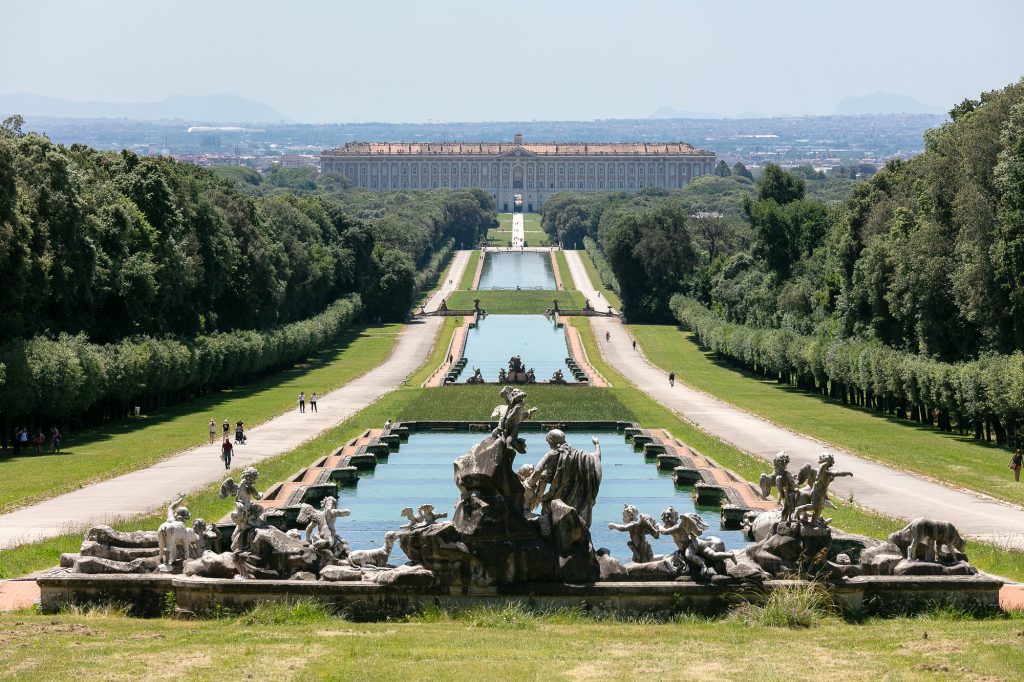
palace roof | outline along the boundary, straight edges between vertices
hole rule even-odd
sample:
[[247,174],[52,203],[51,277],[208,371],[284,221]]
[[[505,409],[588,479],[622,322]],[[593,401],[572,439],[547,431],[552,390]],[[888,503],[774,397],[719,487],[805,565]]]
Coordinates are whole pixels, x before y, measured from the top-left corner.
[[322,155],[335,156],[343,155],[360,156],[370,155],[393,156],[430,156],[453,155],[476,156],[482,155],[497,156],[512,153],[518,150],[534,155],[545,156],[609,156],[613,155],[674,156],[694,156],[713,155],[713,153],[682,142],[670,143],[512,143],[398,143],[376,142],[350,142],[341,147],[324,151]]

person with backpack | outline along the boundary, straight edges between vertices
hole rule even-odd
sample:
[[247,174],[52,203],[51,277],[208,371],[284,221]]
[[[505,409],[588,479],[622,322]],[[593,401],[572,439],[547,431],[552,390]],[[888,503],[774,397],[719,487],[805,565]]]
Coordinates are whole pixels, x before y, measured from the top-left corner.
[[675,374],[674,372],[670,372],[668,377],[669,381],[670,387],[674,387],[675,378]]
[[1020,475],[1021,471],[1024,466],[1024,457],[1020,448],[1017,448],[1010,461],[1009,466],[1014,472],[1015,481],[1020,482]]

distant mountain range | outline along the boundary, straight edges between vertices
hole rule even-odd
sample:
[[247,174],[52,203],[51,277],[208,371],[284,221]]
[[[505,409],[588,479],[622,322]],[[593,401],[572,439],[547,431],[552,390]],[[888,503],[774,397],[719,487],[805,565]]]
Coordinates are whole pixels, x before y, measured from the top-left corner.
[[877,92],[871,94],[855,97],[847,97],[840,101],[835,110],[836,115],[892,114],[902,113],[913,114],[943,114],[947,112],[940,107],[927,105],[909,96],[891,93]]
[[289,119],[275,109],[261,102],[230,94],[204,95],[171,95],[158,102],[130,102],[120,103],[95,101],[83,102],[62,98],[23,93],[0,94],[0,118],[16,113],[26,116],[85,119],[96,118],[107,118],[152,121],[170,119],[200,122],[261,123],[291,123]]

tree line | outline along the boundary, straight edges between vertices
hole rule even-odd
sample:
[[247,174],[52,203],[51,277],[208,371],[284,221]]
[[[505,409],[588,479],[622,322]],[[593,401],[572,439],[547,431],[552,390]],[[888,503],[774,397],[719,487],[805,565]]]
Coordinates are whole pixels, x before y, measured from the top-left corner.
[[490,196],[478,190],[376,193],[349,190],[341,177],[295,178],[289,169],[275,169],[265,177],[253,171],[216,172],[170,159],[100,151],[81,145],[61,146],[38,134],[22,134],[20,116],[0,124],[0,408],[6,438],[12,419],[82,418],[92,422],[104,415],[125,414],[118,402],[159,403],[280,368],[326,346],[353,320],[405,320],[419,290],[434,281],[456,243],[474,243],[497,223]]
[[787,329],[757,327],[727,322],[698,302],[677,293],[670,303],[678,322],[693,331],[700,344],[730,362],[760,375],[850,404],[949,431],[954,431],[1003,444],[1024,439],[1024,351],[1011,354],[985,354],[975,360],[953,363],[943,362],[915,353],[898,350],[873,340],[799,334]]

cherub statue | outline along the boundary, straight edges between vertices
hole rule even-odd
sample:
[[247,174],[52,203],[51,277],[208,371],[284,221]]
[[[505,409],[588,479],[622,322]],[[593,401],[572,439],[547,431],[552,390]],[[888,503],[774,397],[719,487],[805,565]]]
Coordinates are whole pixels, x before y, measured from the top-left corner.
[[505,368],[499,368],[498,375],[498,383],[503,384],[507,382],[508,378],[507,372]]
[[[736,564],[735,553],[716,550],[711,541],[700,538],[701,533],[708,529],[707,523],[696,513],[680,514],[671,505],[663,511],[661,516],[663,525],[657,527],[659,533],[672,537],[677,547],[676,558],[689,567],[691,575],[695,577],[707,577],[715,572],[707,563],[718,563],[720,568],[724,568],[723,563],[730,558]],[[722,547],[721,542],[717,541],[715,545]]]
[[556,369],[554,373],[549,381],[550,384],[563,384],[567,383],[565,379],[564,375],[561,369]]
[[472,384],[481,384],[485,382],[485,380],[480,369],[475,367],[473,374],[467,381],[467,383]]
[[179,493],[178,497],[167,507],[166,520],[157,530],[160,564],[168,570],[176,564],[192,557],[196,551],[195,541],[199,538],[184,524],[190,517],[190,512],[186,507],[180,506],[185,497],[184,493]]
[[265,528],[267,524],[263,518],[264,509],[261,505],[255,504],[254,500],[262,499],[262,494],[256,490],[255,483],[258,478],[258,472],[254,467],[248,466],[243,472],[237,485],[231,477],[225,480],[220,489],[220,496],[223,500],[232,494],[235,498],[235,510],[231,515],[231,519],[236,525],[232,536],[231,551],[239,551],[249,549],[252,536],[257,528]]
[[773,487],[778,490],[778,500],[783,507],[780,518],[783,523],[788,522],[792,517],[797,489],[797,482],[788,470],[790,459],[786,452],[782,451],[777,454],[773,460],[773,470],[771,474],[762,474],[760,478],[760,490],[763,498],[767,499],[770,495]]
[[852,472],[833,472],[834,458],[830,453],[824,453],[819,456],[819,467],[810,489],[808,501],[795,507],[794,516],[807,522],[827,525],[832,519],[822,519],[822,512],[828,501],[828,489],[832,481],[839,477],[852,476]]
[[447,512],[435,513],[433,505],[429,504],[424,504],[419,507],[418,512],[414,512],[413,507],[407,507],[403,509],[400,515],[409,521],[399,529],[408,530],[418,526],[426,526],[431,525],[439,519],[445,518],[448,516]]
[[192,531],[197,538],[196,551],[194,556],[190,556],[190,558],[196,558],[201,555],[203,551],[214,549],[219,538],[215,525],[206,523],[204,519],[200,517],[193,522]]
[[[300,524],[306,523],[305,538],[316,549],[323,547],[331,550],[334,554],[339,555],[347,552],[347,546],[344,540],[338,536],[335,522],[340,518],[351,515],[350,509],[337,509],[337,498],[328,496],[323,499],[320,510],[316,510],[309,504],[300,504],[300,511],[296,521]],[[315,530],[319,539],[314,543],[312,537]]]
[[536,382],[536,378],[535,373],[533,367],[526,371],[526,384],[532,384]]
[[529,486],[529,481],[535,470],[534,464],[525,463],[516,471],[517,475],[523,484],[525,492],[524,499],[524,513],[529,514],[540,502],[537,492]]
[[491,433],[493,437],[502,439],[508,447],[521,454],[525,453],[526,449],[525,441],[518,436],[520,424],[537,411],[536,407],[525,409],[526,392],[512,386],[505,386],[498,394],[507,401],[505,406],[498,406],[491,415],[499,417],[498,427]]
[[640,514],[637,507],[631,504],[625,504],[623,510],[623,524],[608,523],[609,529],[628,533],[630,540],[626,543],[632,552],[632,560],[637,563],[646,563],[654,560],[653,549],[646,538],[648,534],[658,539],[659,535],[658,527],[651,516],[644,514]]

